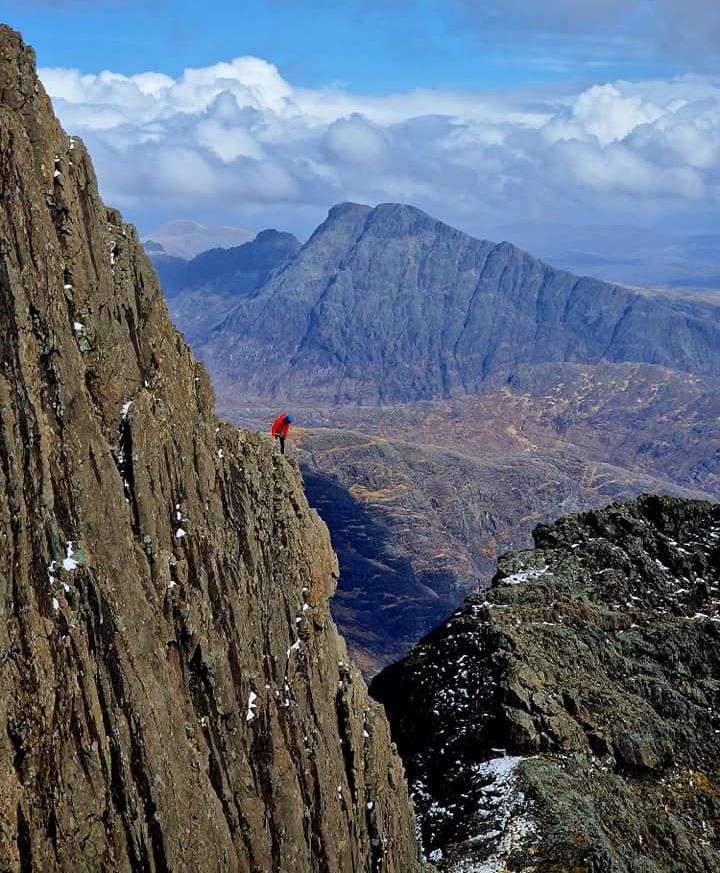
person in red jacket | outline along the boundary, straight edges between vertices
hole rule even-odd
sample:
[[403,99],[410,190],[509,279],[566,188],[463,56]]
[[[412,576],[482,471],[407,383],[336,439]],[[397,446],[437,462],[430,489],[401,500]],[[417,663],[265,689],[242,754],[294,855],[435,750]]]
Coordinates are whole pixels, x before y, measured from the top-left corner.
[[294,420],[292,415],[284,412],[277,417],[272,426],[271,431],[271,437],[279,439],[281,454],[284,454],[285,441],[289,433],[290,427]]

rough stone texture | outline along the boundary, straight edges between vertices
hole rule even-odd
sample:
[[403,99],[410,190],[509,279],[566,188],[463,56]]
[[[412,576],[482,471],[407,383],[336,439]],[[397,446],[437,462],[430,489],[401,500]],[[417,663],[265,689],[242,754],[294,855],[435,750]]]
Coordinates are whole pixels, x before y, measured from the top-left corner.
[[344,203],[335,207],[288,267],[273,277],[253,299],[242,301],[215,330],[212,339],[200,349],[221,392],[230,397],[251,397],[330,404],[406,402],[474,394],[487,382],[516,372],[523,365],[561,361],[589,363],[635,361],[668,366],[690,373],[720,375],[720,302],[617,286],[555,270],[509,244],[476,240],[409,206],[386,204],[374,208]]
[[399,760],[391,747],[381,708],[372,702],[329,617],[328,601],[336,585],[337,566],[324,523],[308,508],[296,465],[274,453],[268,442],[217,421],[209,380],[171,324],[155,277],[132,228],[101,203],[85,147],[62,132],[34,70],[34,55],[10,29],[0,29],[0,661],[0,868],[4,871],[96,870],[321,871],[413,871],[417,865],[412,816]]
[[720,766],[717,755],[720,726],[720,505],[646,495],[628,504],[566,518],[535,530],[536,550],[510,554],[500,560],[491,591],[471,596],[457,613],[410,652],[405,661],[384,671],[372,684],[372,693],[384,702],[413,787],[425,846],[444,870],[645,872],[720,870]]

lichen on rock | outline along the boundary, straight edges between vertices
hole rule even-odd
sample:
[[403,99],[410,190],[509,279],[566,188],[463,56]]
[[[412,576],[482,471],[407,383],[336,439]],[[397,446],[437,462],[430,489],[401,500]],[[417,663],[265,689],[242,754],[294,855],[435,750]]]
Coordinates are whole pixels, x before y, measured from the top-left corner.
[[[384,702],[411,781],[426,851],[437,852],[440,869],[451,871],[498,870],[598,870],[627,871],[720,869],[720,771],[717,754],[720,731],[720,505],[648,495],[626,504],[564,518],[535,530],[535,549],[501,557],[491,590],[472,595],[452,617],[415,647],[403,662],[386,669],[372,684],[372,693]],[[487,771],[505,762],[512,755],[512,778],[499,779]]]

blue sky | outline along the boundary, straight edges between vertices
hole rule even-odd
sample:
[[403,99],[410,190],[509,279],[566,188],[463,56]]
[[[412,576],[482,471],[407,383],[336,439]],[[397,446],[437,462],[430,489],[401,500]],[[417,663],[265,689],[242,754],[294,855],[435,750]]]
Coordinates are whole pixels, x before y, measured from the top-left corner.
[[83,137],[93,154],[104,197],[144,229],[177,216],[256,229],[273,224],[306,236],[335,201],[408,201],[478,235],[518,221],[629,224],[707,230],[720,215],[720,4],[715,0],[423,0],[270,0],[200,3],[183,0],[53,0],[0,0],[0,19],[19,30],[36,49],[42,76],[65,128]]
[[[337,82],[356,92],[376,94],[419,87],[477,89],[545,81],[632,78],[670,75],[687,70],[710,71],[717,58],[711,51],[697,51],[698,46],[708,48],[715,38],[696,22],[687,23],[688,35],[679,40],[666,31],[651,2],[624,2],[620,8],[611,0],[599,4],[604,13],[593,9],[594,4],[561,0],[523,4],[467,0],[346,0],[340,3],[323,0],[266,0],[202,3],[191,0],[130,0],[118,3],[78,0],[0,0],[0,18],[20,30],[37,50],[43,66],[76,66],[85,73],[108,69],[133,75],[151,67],[176,76],[187,66],[203,66],[241,55],[255,55],[276,64],[284,75],[299,85],[317,87]],[[698,20],[710,15],[713,3],[691,0],[677,7],[697,5]],[[540,9],[540,14],[519,11],[524,5]],[[660,12],[674,4],[659,2]]]

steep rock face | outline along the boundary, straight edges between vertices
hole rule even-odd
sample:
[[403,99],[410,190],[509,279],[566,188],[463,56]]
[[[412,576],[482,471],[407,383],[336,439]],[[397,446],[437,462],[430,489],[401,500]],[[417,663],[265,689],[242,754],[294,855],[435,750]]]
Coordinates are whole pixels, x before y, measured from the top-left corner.
[[476,393],[489,380],[508,375],[523,365],[550,362],[640,361],[669,366],[691,373],[720,374],[720,304],[628,288],[555,270],[513,246],[474,239],[409,206],[386,204],[374,208],[344,203],[334,208],[299,254],[251,300],[242,301],[217,328],[201,352],[222,391],[231,395],[329,404],[408,402]]
[[0,869],[14,871],[50,870],[409,871],[416,869],[412,816],[399,762],[391,747],[385,721],[347,657],[327,611],[338,571],[325,526],[308,507],[296,466],[275,454],[266,442],[217,421],[209,380],[168,320],[163,297],[133,229],[99,201],[91,164],[81,142],[63,134],[35,74],[33,54],[9,28],[0,29],[0,654]]
[[633,871],[720,870],[720,770],[717,753],[720,730],[720,505],[646,495],[630,503],[567,518],[535,530],[535,550],[502,557],[490,592],[472,595],[456,614],[373,682],[372,691],[385,705],[413,786],[425,847],[445,870]]

